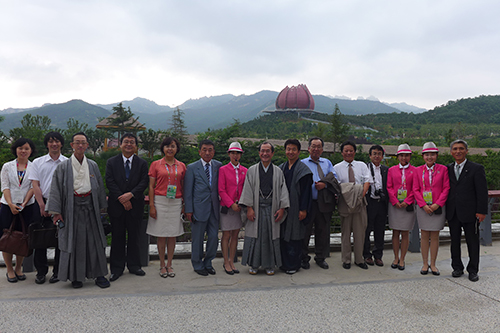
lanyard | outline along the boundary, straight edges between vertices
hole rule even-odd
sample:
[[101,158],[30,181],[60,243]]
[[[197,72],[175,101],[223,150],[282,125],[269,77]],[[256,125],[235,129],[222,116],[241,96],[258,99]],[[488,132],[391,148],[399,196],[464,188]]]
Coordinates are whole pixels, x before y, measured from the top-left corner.
[[[166,163],[165,166],[167,171],[168,183],[169,185],[170,183],[170,171],[168,167],[168,163]],[[178,183],[177,182],[177,178],[178,172],[177,165],[174,161],[175,169],[175,182],[174,184]]]
[[[23,186],[22,185],[23,180],[26,173],[27,165],[27,163],[24,169],[25,170],[20,171],[18,170],[17,172],[19,183],[19,187]],[[17,160],[16,159],[16,164],[17,168],[19,168],[19,165]]]
[[[400,167],[401,171],[401,187],[402,189],[406,189],[406,183],[405,168],[406,170],[409,166],[409,164],[406,165],[406,166]],[[399,165],[401,166],[401,164]]]
[[[435,164],[430,168],[429,177],[429,188],[433,187],[432,186],[432,180],[434,172],[435,172],[434,169]],[[423,169],[422,177],[423,187],[425,191],[425,181],[424,174],[425,176],[425,171],[427,168],[427,166],[426,165]]]

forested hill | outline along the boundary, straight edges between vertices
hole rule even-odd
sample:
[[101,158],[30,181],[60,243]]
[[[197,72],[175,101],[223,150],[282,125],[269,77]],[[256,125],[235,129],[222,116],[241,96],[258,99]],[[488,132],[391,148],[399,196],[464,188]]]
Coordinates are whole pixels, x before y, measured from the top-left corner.
[[347,119],[354,124],[375,127],[383,126],[390,124],[392,128],[411,128],[416,125],[435,124],[455,124],[459,123],[468,124],[496,124],[500,125],[500,95],[492,95],[488,96],[482,96],[451,101],[444,105],[436,107],[429,111],[418,114],[408,113],[373,114],[355,117],[347,115]]

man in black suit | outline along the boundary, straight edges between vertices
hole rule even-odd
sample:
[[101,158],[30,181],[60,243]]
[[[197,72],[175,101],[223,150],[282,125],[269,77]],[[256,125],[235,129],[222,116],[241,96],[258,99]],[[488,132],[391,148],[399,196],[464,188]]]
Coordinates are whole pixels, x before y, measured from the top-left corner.
[[[369,155],[371,162],[367,163],[373,182],[366,196],[368,202],[367,209],[367,215],[368,221],[365,236],[363,255],[366,264],[371,265],[383,266],[382,258],[383,254],[385,229],[387,220],[388,208],[387,179],[388,167],[381,164],[384,154],[383,148],[379,145],[374,145],[369,150]],[[373,251],[370,251],[371,247],[370,240],[370,233],[373,231],[374,237],[374,246]]]
[[446,216],[450,230],[451,240],[452,276],[458,278],[464,274],[464,267],[461,257],[461,239],[462,227],[464,231],[469,255],[469,262],[467,266],[467,270],[469,274],[469,280],[474,282],[478,281],[479,259],[479,252],[480,248],[479,239],[479,224],[484,220],[488,210],[488,196],[487,183],[484,168],[482,165],[468,161],[466,158],[468,151],[468,147],[466,142],[462,140],[455,140],[451,145],[451,154],[456,161],[448,165],[448,171],[450,182],[450,190],[446,205]]
[[[137,137],[133,134],[127,133],[122,136],[120,142],[121,154],[108,159],[106,167],[106,184],[109,191],[108,204],[108,213],[110,217],[112,228],[112,238],[110,260],[110,281],[115,281],[122,275],[126,264],[131,273],[142,277],[146,273],[141,269],[139,250],[139,236],[141,232],[140,228],[144,210],[144,192],[149,182],[147,162],[135,154],[137,147]],[[128,242],[126,235],[128,231]]]

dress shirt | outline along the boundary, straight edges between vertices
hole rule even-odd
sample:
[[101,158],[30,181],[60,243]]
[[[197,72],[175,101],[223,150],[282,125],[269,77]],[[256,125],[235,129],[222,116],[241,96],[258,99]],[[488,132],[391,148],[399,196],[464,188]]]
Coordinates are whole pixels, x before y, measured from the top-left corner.
[[[373,183],[373,179],[371,175],[370,171],[367,165],[363,162],[353,160],[351,163],[355,176],[356,184]],[[334,166],[335,172],[336,170],[337,178],[340,183],[347,183],[349,179],[348,172],[349,167],[349,163],[345,161],[341,161],[343,162],[338,163]]]
[[132,164],[134,155],[132,155],[128,158],[127,158],[122,154],[124,169],[125,167],[127,159],[128,161],[129,159],[129,163],[130,169],[132,168]]
[[[310,156],[301,160],[301,161],[308,166],[311,171],[313,175],[312,194],[312,199],[317,201],[318,195],[318,191],[315,186],[314,182],[320,181],[320,177],[318,173],[318,164],[315,163]],[[338,180],[337,174],[332,165],[331,161],[325,158],[320,157],[318,161],[321,168],[325,176],[331,171]]]
[[58,159],[53,160],[49,154],[47,154],[34,160],[32,165],[32,169],[30,173],[29,180],[34,181],[39,181],[40,187],[42,194],[43,198],[48,199],[49,196],[52,179],[53,174],[58,165],[62,162],[68,159],[68,158],[61,154],[60,154]]
[[[467,161],[467,159],[465,159],[462,163],[458,163],[456,161],[454,167],[455,173],[456,175],[457,169],[458,167],[459,172],[459,176],[463,170],[463,168],[465,164]],[[457,179],[458,181],[458,176]]]
[[[371,186],[371,197],[374,199],[380,199],[380,197],[375,195],[375,190],[384,188],[383,187],[382,183],[381,168],[379,164],[379,166],[375,166],[374,164],[370,162],[371,166],[373,167],[374,175],[375,179],[374,186]],[[373,183],[373,175],[371,179]],[[371,169],[370,171],[370,176],[371,174]]]

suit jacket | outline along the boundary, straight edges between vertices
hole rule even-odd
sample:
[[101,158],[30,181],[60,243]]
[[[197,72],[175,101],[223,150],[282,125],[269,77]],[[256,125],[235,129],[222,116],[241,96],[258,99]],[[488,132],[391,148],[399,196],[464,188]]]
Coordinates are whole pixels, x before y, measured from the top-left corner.
[[324,177],[319,180],[319,182],[324,182],[327,186],[323,189],[318,191],[318,208],[321,213],[331,213],[335,210],[335,206],[337,202],[337,197],[339,197],[341,193],[341,187],[339,183],[334,174],[331,172]]
[[236,172],[231,162],[226,165],[221,167],[219,170],[218,188],[220,199],[220,203],[222,206],[229,207],[236,201],[239,201],[242,191],[247,171],[247,168],[240,164],[239,168],[238,177],[239,180],[237,185],[236,178]]
[[447,165],[449,177],[450,191],[447,201],[446,217],[449,222],[455,215],[461,223],[474,223],[476,220],[475,213],[488,214],[488,193],[487,184],[484,167],[482,165],[468,161],[467,160],[461,172],[458,180],[456,180],[455,171],[455,162]]
[[132,163],[128,182],[125,176],[125,171],[122,154],[121,153],[107,160],[105,178],[107,187],[109,191],[108,202],[108,214],[113,217],[118,217],[126,212],[122,204],[119,202],[118,197],[125,193],[130,192],[134,195],[130,201],[132,205],[132,209],[126,213],[131,214],[136,218],[141,219],[144,211],[144,190],[149,186],[148,167],[147,162],[136,155],[133,155]]
[[[445,205],[449,193],[450,187],[448,173],[448,169],[446,166],[436,163],[434,167],[434,173],[432,179],[431,189],[432,193],[433,204],[435,203],[441,207]],[[425,163],[424,165],[417,167],[414,173],[413,184],[413,188],[415,199],[419,207],[423,208],[426,204],[423,197],[423,192],[429,190],[429,185],[426,180],[426,186],[424,190],[422,180],[422,175],[424,168],[426,168]]]
[[216,219],[219,220],[219,207],[218,184],[218,176],[219,168],[223,165],[219,161],[212,159],[211,169],[212,175],[212,183],[211,187],[205,173],[204,168],[200,160],[199,160],[188,165],[184,181],[184,191],[185,213],[193,213],[193,218],[197,221],[206,221],[210,218],[211,208],[214,211]]
[[[402,182],[402,172],[398,165],[389,168],[387,175],[387,189],[389,201],[393,206],[400,202],[397,197],[398,190],[401,188]],[[405,171],[406,187],[407,193],[407,198],[403,201],[409,205],[412,205],[415,201],[413,189],[414,174],[416,169],[414,166],[410,165]]]
[[[382,189],[384,194],[386,199],[388,197],[387,186],[388,173],[389,167],[388,167],[384,165],[380,165],[380,171],[382,178]],[[373,180],[372,170],[370,166],[371,162],[367,162],[367,166],[370,172],[371,178],[372,182]],[[371,196],[371,186],[374,186],[374,184],[370,185],[370,189],[367,191],[366,196],[369,197]],[[373,171],[375,171],[374,168]]]

